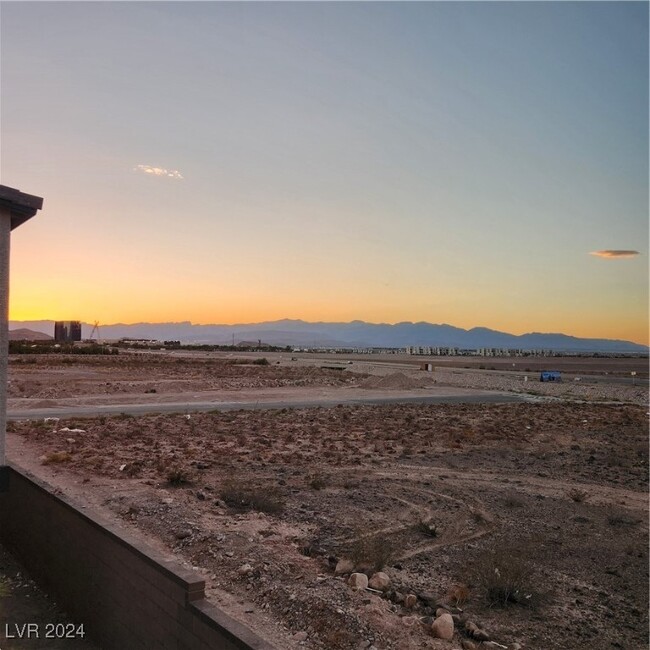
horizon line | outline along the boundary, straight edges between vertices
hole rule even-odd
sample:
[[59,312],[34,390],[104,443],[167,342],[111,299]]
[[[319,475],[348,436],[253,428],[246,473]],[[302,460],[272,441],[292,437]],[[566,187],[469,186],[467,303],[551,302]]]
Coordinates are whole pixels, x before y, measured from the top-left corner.
[[[588,336],[589,337],[579,336],[558,331],[552,332],[530,331],[519,334],[478,325],[470,328],[465,328],[447,323],[435,323],[423,320],[419,321],[374,322],[355,319],[348,321],[310,321],[299,318],[284,317],[279,319],[253,322],[225,323],[196,323],[190,320],[168,321],[153,321],[119,322],[99,324],[99,328],[123,326],[128,327],[142,325],[188,325],[192,327],[240,327],[287,322],[298,322],[313,325],[323,324],[328,325],[349,325],[355,323],[362,323],[366,325],[394,327],[400,325],[427,325],[441,327],[449,327],[466,332],[481,329],[510,336],[519,337],[532,335],[555,336],[564,336],[584,340],[604,340],[614,342],[632,343],[650,349],[648,344],[626,339]],[[76,319],[59,319],[44,318],[40,319],[23,320],[9,319],[10,323],[22,323],[71,321]],[[95,324],[82,320],[78,322],[91,327]]]

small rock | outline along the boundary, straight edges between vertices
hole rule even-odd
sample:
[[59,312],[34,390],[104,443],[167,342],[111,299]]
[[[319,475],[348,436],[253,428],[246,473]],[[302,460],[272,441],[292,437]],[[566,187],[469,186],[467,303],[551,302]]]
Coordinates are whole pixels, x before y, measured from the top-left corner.
[[307,632],[303,631],[300,631],[293,635],[293,640],[297,642],[302,642],[307,640],[308,636]]
[[418,601],[417,596],[414,594],[409,594],[405,597],[404,601],[404,605],[405,607],[410,609],[415,607]]
[[335,575],[349,574],[354,572],[354,565],[352,561],[348,559],[340,559],[336,565],[335,570]]
[[203,492],[199,491],[196,494],[197,499],[203,501],[206,499],[206,495]]
[[431,630],[434,637],[449,640],[453,639],[454,629],[454,623],[450,614],[446,613],[438,617],[433,623],[431,627]]
[[373,574],[369,581],[368,586],[373,589],[380,591],[386,591],[390,587],[391,581],[389,577],[386,573],[378,572]]
[[462,639],[461,644],[463,650],[476,650],[477,646],[473,641],[466,639]]
[[425,604],[435,610],[438,606],[438,599],[436,595],[432,592],[419,592],[419,598],[425,602]]
[[520,643],[516,642],[510,645],[508,650],[522,650],[523,648],[523,647]]
[[250,564],[246,563],[239,567],[238,572],[241,575],[249,575],[253,572],[253,568]]
[[175,534],[176,539],[180,540],[185,539],[191,536],[191,531],[187,529],[180,529],[182,530],[178,530]]
[[352,588],[358,590],[362,590],[368,588],[368,578],[365,574],[361,573],[352,573],[348,581],[348,585]]
[[470,636],[474,639],[481,641],[489,641],[490,637],[489,633],[479,627],[474,621],[468,620],[465,624],[465,629]]
[[436,617],[439,617],[443,615],[444,614],[448,614],[449,612],[448,610],[442,607],[438,607],[440,608],[437,608],[435,613]]
[[465,629],[468,634],[474,639],[478,641],[489,641],[490,635],[486,631],[480,628],[475,622],[469,620],[465,622]]

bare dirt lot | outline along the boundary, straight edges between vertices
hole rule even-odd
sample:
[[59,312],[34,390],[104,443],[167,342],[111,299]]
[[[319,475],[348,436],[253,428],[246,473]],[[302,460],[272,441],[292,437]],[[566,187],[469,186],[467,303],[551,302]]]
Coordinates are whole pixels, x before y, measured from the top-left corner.
[[[608,404],[559,400],[522,404],[393,405],[113,417],[10,422],[9,456],[87,505],[107,512],[157,547],[206,576],[209,598],[282,649],[461,648],[489,637],[494,647],[554,649],[567,648],[648,648],[648,418],[641,394],[635,402]],[[140,370],[133,361],[53,365],[31,380],[42,382],[50,370],[63,370],[55,399],[81,389],[63,388],[67,380],[84,381],[79,372],[101,373],[103,382],[147,381],[156,390],[167,380],[179,381],[163,358]],[[378,378],[313,367],[287,368],[233,364],[229,382],[275,382],[281,377],[290,381],[333,382],[344,390]],[[432,621],[443,607],[453,615],[456,629],[451,642],[432,637]],[[374,580],[375,590],[352,590],[347,578],[354,568],[371,576],[381,568],[391,583]],[[24,379],[23,370],[38,370],[39,364],[11,364],[13,389]],[[209,365],[187,363],[199,384]],[[96,382],[84,389],[98,395]]]
[[216,408],[223,401],[254,401],[265,402],[307,399],[340,402],[377,397],[406,397],[476,395],[498,392],[523,396],[643,404],[648,405],[648,386],[604,382],[609,377],[602,372],[602,360],[594,359],[591,368],[604,383],[575,382],[570,378],[558,384],[538,382],[536,374],[494,372],[488,369],[441,368],[432,373],[421,372],[418,365],[406,363],[401,359],[356,359],[349,363],[338,355],[321,356],[305,355],[295,357],[285,354],[249,354],[239,358],[223,353],[191,354],[141,354],[111,356],[15,355],[10,358],[8,404],[9,412],[48,408],[126,404],[158,405],[168,403],[214,402]]

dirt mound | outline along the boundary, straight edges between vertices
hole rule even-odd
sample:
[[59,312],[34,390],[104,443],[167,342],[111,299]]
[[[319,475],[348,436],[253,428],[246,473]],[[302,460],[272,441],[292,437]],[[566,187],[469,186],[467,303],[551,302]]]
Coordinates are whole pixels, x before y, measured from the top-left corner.
[[374,376],[367,379],[360,383],[360,387],[370,389],[409,389],[420,388],[429,385],[430,381],[426,378],[415,378],[406,376],[404,373],[396,372],[382,377]]

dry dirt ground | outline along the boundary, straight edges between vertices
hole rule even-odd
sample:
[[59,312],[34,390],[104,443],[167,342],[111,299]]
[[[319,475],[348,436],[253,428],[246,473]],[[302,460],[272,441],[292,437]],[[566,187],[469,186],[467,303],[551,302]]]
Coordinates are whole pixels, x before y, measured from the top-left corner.
[[[548,650],[572,648],[621,648],[632,650],[648,648],[648,408],[638,403],[573,402],[566,400],[515,404],[340,406],[335,408],[289,409],[42,421],[10,422],[9,456],[88,506],[100,509],[165,553],[205,575],[209,598],[282,649],[456,648],[473,641],[463,626],[472,620],[499,646]],[[280,381],[359,383],[369,379],[334,370],[232,364],[224,371],[232,385]],[[79,372],[101,373],[113,385],[126,381],[183,381],[163,358],[141,372],[133,360],[76,363],[50,369],[70,371],[80,381]],[[354,591],[334,569],[343,558],[370,574],[381,567],[392,581],[386,592]],[[442,605],[457,618],[453,641],[432,638],[431,620]],[[208,382],[209,363],[188,364],[188,381]],[[81,388],[65,388],[67,373],[62,371],[58,387],[42,386],[68,396]],[[12,363],[12,391],[23,380]],[[85,387],[86,392],[98,391],[97,383]],[[509,597],[502,587],[512,585]]]

